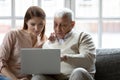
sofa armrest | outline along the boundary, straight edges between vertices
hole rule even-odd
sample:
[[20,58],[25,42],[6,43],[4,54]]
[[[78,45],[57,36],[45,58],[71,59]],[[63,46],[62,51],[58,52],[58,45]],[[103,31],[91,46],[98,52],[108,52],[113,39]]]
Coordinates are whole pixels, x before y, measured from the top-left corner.
[[120,80],[120,48],[115,48],[113,49],[97,49],[96,52],[97,56],[96,57],[96,69],[95,80]]

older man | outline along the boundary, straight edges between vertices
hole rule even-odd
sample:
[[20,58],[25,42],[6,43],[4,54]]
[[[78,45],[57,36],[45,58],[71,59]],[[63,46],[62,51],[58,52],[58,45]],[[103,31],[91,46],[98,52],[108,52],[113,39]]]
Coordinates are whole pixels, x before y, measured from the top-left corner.
[[95,51],[95,47],[91,37],[89,34],[82,32],[77,32],[73,30],[73,28],[75,24],[73,13],[70,9],[65,9],[67,8],[60,10],[59,11],[55,13],[54,20],[54,33],[50,38],[50,39],[54,39],[53,41],[49,40],[43,45],[43,48],[57,49],[61,49],[61,74],[57,75],[37,75],[33,77],[33,80],[95,80],[93,79],[95,72],[95,58],[96,56]]

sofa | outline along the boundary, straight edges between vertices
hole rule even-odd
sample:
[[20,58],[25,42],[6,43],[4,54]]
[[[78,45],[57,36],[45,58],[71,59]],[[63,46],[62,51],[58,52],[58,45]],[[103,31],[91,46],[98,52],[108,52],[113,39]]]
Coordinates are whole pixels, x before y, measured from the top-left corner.
[[111,48],[113,49],[107,48],[109,49],[97,49],[96,52],[96,63],[95,66],[96,64],[96,69],[95,80],[120,80],[120,48]]

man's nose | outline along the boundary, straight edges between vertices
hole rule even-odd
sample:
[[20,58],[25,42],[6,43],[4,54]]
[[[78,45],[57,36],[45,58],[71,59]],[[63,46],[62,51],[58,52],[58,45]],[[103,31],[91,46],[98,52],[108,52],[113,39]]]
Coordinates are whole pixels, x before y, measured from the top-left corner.
[[60,25],[57,25],[56,29],[59,31],[60,29]]

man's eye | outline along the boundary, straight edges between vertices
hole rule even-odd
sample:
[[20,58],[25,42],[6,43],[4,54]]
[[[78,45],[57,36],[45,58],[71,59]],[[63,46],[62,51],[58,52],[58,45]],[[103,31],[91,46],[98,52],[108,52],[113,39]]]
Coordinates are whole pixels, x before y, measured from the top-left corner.
[[59,26],[66,27],[66,25],[64,24],[62,24]]

